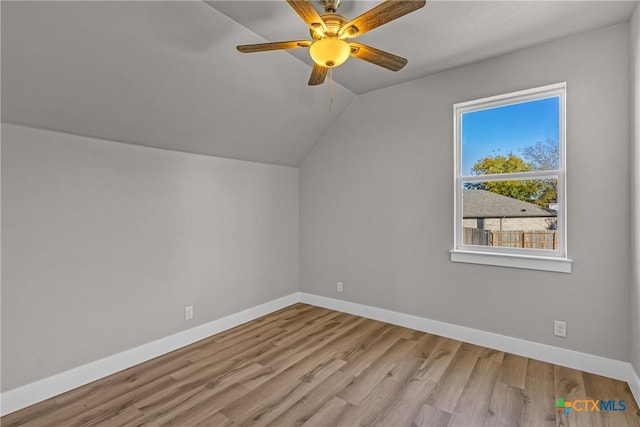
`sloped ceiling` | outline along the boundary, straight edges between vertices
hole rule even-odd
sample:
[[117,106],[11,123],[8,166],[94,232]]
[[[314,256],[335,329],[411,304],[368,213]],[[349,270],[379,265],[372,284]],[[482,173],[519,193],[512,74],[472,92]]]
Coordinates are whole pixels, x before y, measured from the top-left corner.
[[[395,73],[352,58],[334,72],[334,79],[355,93],[360,94],[421,77],[437,72],[489,58],[563,37],[629,20],[638,1],[555,1],[472,1],[428,0],[425,7],[358,37],[357,41],[403,56],[410,61],[400,72]],[[210,5],[269,41],[309,39],[309,32],[303,22],[288,6],[285,1],[206,1]],[[337,11],[348,19],[356,17],[382,1],[343,0]],[[311,66],[312,62],[306,48],[287,51]],[[259,38],[240,41],[238,44],[261,42]],[[320,2],[316,0],[317,10],[322,11]]]
[[[2,70],[2,121],[52,130],[181,151],[285,165],[298,165],[305,155],[356,95],[580,32],[628,21],[638,1],[429,1],[424,8],[364,35],[359,41],[409,58],[409,64],[397,74],[354,59],[335,70],[332,94],[328,85],[309,87],[310,60],[305,49],[243,55],[234,50],[237,44],[308,38],[308,32],[299,17],[282,1],[141,1],[1,2]],[[351,19],[379,2],[344,0],[339,12]]]
[[201,2],[119,2],[2,2],[2,121],[11,123],[124,142],[238,159],[296,166],[355,95],[338,84],[334,84],[332,112],[328,86],[310,88],[306,85],[310,67],[285,52],[274,52],[258,62],[254,58],[239,54],[234,48],[238,40],[256,40],[256,35],[223,14]]

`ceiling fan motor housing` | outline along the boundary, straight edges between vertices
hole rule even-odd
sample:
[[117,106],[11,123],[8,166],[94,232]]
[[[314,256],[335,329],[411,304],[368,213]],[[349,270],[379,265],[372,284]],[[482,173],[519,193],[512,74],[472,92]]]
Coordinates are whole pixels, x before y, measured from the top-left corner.
[[310,28],[310,35],[314,40],[318,40],[327,37],[338,37],[341,29],[346,22],[347,24],[347,19],[340,15],[333,13],[328,13],[321,16],[321,17],[325,24],[326,28],[326,32],[320,27],[314,27]]

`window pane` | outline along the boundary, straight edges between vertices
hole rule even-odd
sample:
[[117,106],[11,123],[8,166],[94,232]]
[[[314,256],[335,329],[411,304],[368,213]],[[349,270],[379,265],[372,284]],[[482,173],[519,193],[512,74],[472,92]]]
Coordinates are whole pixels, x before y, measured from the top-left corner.
[[461,168],[463,176],[534,171],[557,170],[559,166],[560,99],[558,96],[463,113],[461,119]]
[[463,183],[462,196],[462,245],[488,246],[550,250],[557,250],[557,179],[537,179],[537,180],[470,182]]

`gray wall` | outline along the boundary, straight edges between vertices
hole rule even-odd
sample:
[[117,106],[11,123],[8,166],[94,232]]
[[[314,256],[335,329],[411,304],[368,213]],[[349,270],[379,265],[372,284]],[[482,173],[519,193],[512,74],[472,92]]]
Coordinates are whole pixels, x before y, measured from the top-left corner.
[[[312,150],[301,166],[301,291],[329,296],[621,360],[629,360],[629,229],[630,217],[629,190],[629,24],[624,24],[564,39],[359,96]],[[450,263],[449,254],[453,239],[453,103],[564,81],[568,83],[568,255],[575,260],[572,274]],[[568,321],[568,338],[553,337],[553,319]],[[344,281],[344,294],[335,293],[336,281]]]
[[631,109],[632,131],[631,140],[632,152],[631,161],[632,173],[631,204],[632,238],[631,263],[632,268],[631,293],[631,361],[636,371],[640,376],[640,116],[640,4],[636,8],[630,23],[631,55],[631,74],[632,92]]
[[[298,169],[173,152],[3,124],[2,129],[2,391],[10,389],[274,299],[298,291]],[[184,306],[194,305],[195,320],[184,321]]]

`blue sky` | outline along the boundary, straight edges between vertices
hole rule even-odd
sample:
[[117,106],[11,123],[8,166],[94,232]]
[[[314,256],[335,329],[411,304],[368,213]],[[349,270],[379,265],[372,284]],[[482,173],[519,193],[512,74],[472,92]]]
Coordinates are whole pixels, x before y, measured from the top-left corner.
[[517,155],[521,155],[521,148],[550,140],[557,143],[559,134],[559,97],[544,99],[509,105],[462,114],[462,172],[466,175],[471,174],[471,167],[479,160],[488,156],[507,155],[511,152]]

